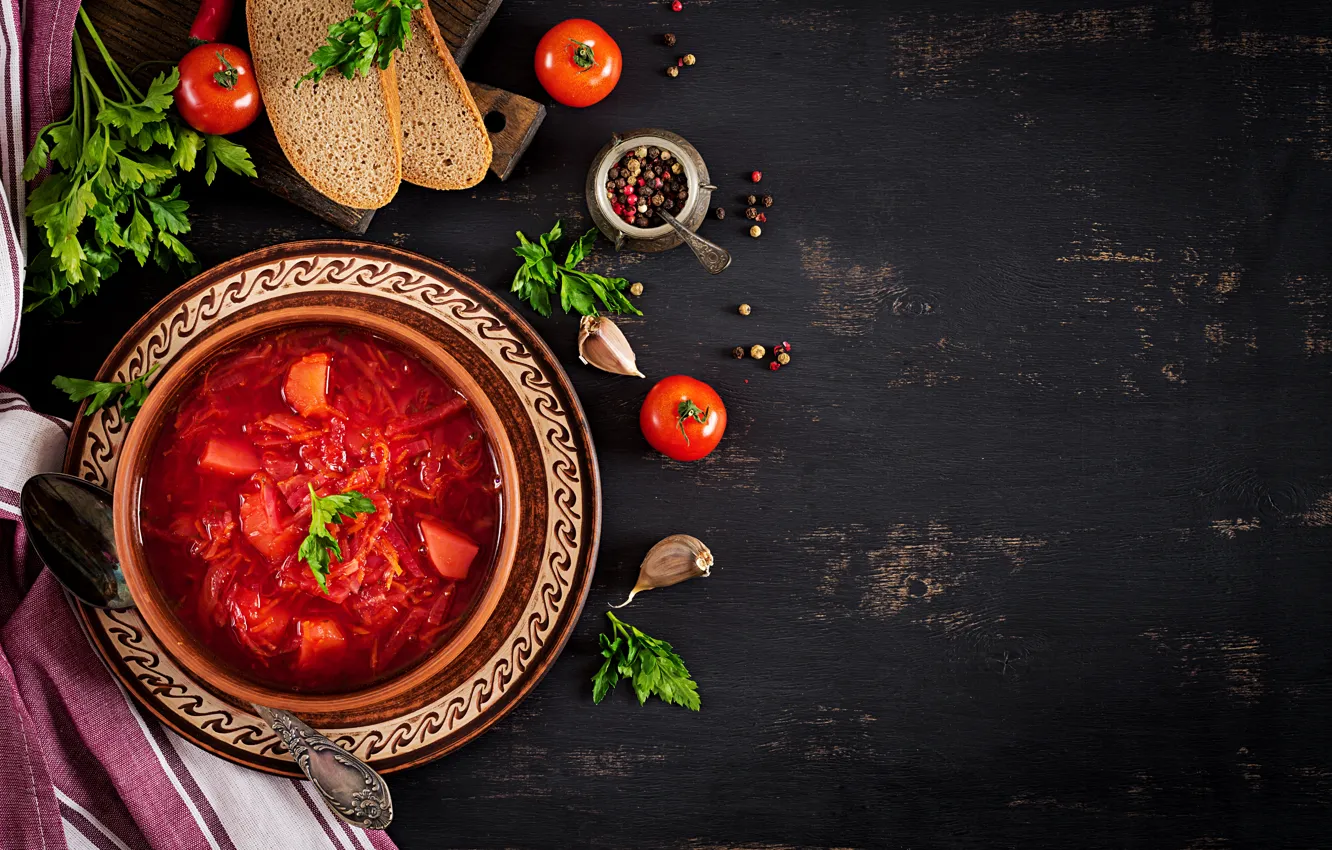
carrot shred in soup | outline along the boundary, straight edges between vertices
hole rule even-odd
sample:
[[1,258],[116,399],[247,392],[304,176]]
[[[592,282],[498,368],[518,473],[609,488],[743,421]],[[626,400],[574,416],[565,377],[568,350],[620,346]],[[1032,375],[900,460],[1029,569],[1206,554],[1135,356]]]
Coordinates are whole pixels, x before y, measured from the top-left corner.
[[[141,531],[149,568],[185,626],[221,659],[253,680],[289,690],[346,691],[385,678],[414,664],[445,640],[466,614],[491,571],[500,533],[501,481],[488,437],[462,395],[426,364],[378,336],[346,329],[309,326],[253,338],[220,354],[186,390],[156,441],[142,491]],[[320,499],[356,490],[375,508],[326,524],[338,551],[329,551],[326,591],[299,551],[312,525],[311,487]]]

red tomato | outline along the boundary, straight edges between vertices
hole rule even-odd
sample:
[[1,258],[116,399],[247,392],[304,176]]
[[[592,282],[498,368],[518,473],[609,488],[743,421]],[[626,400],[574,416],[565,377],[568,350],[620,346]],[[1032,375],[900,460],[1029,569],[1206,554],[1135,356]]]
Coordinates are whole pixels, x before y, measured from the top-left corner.
[[250,57],[244,50],[231,45],[210,43],[201,45],[189,51],[179,62],[180,81],[174,93],[176,104],[182,118],[199,132],[224,135],[234,133],[250,125],[260,113],[262,104]]
[[707,384],[684,375],[675,375],[663,379],[650,390],[640,411],[640,428],[651,446],[674,460],[693,461],[705,457],[719,444],[726,426],[727,413],[719,395]]
[[598,25],[586,19],[571,19],[558,24],[546,33],[538,44],[535,59],[535,68],[539,82],[556,101],[567,106],[586,107],[601,101],[613,90],[620,78],[622,67],[621,51],[613,39]]

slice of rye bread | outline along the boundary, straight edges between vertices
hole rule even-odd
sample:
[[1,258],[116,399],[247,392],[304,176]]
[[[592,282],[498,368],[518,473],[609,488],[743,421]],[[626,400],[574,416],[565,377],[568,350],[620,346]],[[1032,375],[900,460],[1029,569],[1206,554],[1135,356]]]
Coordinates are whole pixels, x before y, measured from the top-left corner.
[[398,90],[400,96],[403,145],[403,180],[433,189],[462,189],[476,185],[485,177],[493,155],[492,145],[481,115],[427,5],[413,14],[410,39],[395,60]]
[[295,89],[296,81],[311,67],[308,56],[326,40],[328,27],[350,15],[352,5],[346,0],[247,0],[246,9],[251,52],[256,76],[275,134],[290,163],[315,189],[337,203],[360,209],[379,209],[394,198],[403,176],[398,91],[393,67],[346,80],[335,69],[317,83],[307,80]]

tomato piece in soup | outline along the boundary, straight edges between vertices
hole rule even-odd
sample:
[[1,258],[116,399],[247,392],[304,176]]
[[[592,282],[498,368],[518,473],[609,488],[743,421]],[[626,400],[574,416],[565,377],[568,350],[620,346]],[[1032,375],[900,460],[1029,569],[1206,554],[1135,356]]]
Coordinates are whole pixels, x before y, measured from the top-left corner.
[[299,621],[297,626],[300,639],[298,658],[297,663],[299,667],[304,668],[320,665],[333,658],[343,649],[346,639],[343,631],[336,621],[329,619],[305,619]]
[[304,356],[290,367],[284,386],[284,395],[287,402],[302,416],[320,416],[330,412],[327,395],[331,358],[327,352],[315,352]]
[[200,468],[206,471],[230,476],[249,476],[261,469],[261,461],[253,447],[242,441],[223,438],[209,438],[199,459]]
[[279,562],[296,549],[304,535],[298,527],[285,523],[282,512],[285,502],[279,505],[279,494],[275,485],[265,476],[257,476],[260,480],[258,489],[245,492],[241,494],[240,517],[241,528],[247,541],[272,562]]
[[479,547],[469,539],[450,529],[441,522],[430,517],[420,520],[420,527],[430,561],[443,578],[460,581],[466,579],[471,564],[479,551]]

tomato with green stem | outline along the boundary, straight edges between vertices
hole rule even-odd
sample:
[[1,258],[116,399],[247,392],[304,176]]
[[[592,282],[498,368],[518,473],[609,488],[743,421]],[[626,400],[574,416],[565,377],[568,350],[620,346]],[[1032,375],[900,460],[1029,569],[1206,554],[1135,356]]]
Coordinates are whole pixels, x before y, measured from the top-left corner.
[[181,117],[191,126],[200,132],[221,135],[235,133],[250,125],[259,115],[262,104],[250,57],[245,51],[232,45],[209,43],[191,49],[179,62],[180,82],[174,94]]
[[660,380],[649,392],[640,411],[640,427],[649,444],[658,451],[675,460],[684,461],[698,461],[713,451],[722,438],[727,424],[727,413],[720,397],[713,388],[705,383],[684,375],[674,375]]
[[546,33],[538,44],[535,57],[535,69],[539,82],[555,100],[566,106],[585,107],[601,101],[613,90],[621,77],[622,57],[619,46],[600,26],[586,19],[571,19],[558,24]]

